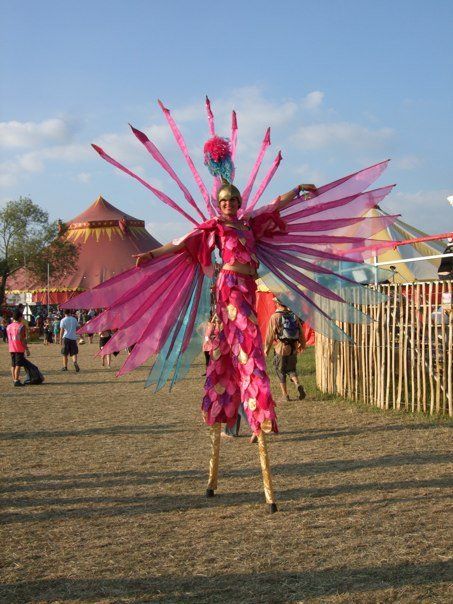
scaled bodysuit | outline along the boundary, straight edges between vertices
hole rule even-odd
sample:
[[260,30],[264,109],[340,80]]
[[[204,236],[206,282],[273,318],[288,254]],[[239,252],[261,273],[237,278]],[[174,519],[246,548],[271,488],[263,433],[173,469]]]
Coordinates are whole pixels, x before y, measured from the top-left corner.
[[[217,422],[226,423],[230,426],[236,422],[239,405],[243,401],[249,424],[254,432],[258,432],[260,427],[266,432],[277,431],[274,403],[267,374],[261,334],[257,324],[256,307],[256,283],[254,277],[229,270],[221,270],[216,283],[216,313],[220,320],[220,326],[212,342],[202,407],[206,423],[212,425]],[[231,265],[236,262],[250,266],[256,270],[259,264],[255,252],[254,221],[242,221],[242,228],[238,229],[219,220],[215,226],[215,241],[220,251],[223,263]]]

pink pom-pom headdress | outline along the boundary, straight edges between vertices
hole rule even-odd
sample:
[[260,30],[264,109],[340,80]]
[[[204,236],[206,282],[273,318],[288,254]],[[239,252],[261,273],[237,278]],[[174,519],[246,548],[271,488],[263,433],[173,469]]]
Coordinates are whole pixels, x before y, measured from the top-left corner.
[[230,140],[218,136],[214,136],[206,142],[204,146],[204,162],[211,174],[215,177],[221,178],[231,183],[234,172],[234,167],[231,154]]

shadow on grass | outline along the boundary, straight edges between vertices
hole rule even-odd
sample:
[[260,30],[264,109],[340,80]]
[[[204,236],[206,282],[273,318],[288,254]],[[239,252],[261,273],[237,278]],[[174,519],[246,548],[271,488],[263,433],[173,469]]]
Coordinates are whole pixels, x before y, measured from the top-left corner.
[[381,425],[369,426],[354,428],[311,429],[291,430],[283,432],[280,436],[281,440],[286,442],[297,441],[306,441],[321,440],[338,437],[353,436],[372,433],[385,432],[397,432],[438,429],[453,428],[453,426],[437,423],[427,423],[411,424],[407,424]]
[[[247,504],[258,504],[263,500],[260,492],[222,492],[222,484],[220,479],[220,489],[216,498],[208,500],[204,498],[204,482],[200,477],[199,494],[185,494],[180,492],[180,488],[175,488],[173,493],[144,496],[139,495],[131,496],[100,495],[73,497],[41,497],[13,498],[4,502],[8,508],[24,509],[36,507],[49,509],[42,511],[35,511],[23,513],[19,511],[7,512],[1,515],[2,524],[23,523],[41,521],[53,521],[59,519],[129,516],[187,511],[200,509],[230,506],[241,506]],[[323,487],[303,487],[284,490],[277,493],[279,502],[331,497],[372,492],[386,494],[393,491],[450,488],[451,482],[448,476],[446,477],[418,480],[364,483],[352,483]],[[170,492],[172,482],[168,478],[166,483]],[[340,502],[340,506],[348,506],[347,502]],[[299,510],[310,509],[303,506]],[[322,501],[318,507],[324,507]],[[93,487],[98,488],[97,484],[93,483]],[[308,505],[313,509],[313,502]],[[191,483],[192,487],[194,483],[193,477]],[[50,489],[55,488],[49,485]]]
[[[111,383],[109,380],[104,380],[98,381],[94,380],[88,381],[79,381],[79,380],[68,382],[64,382],[60,381],[56,382],[51,382],[46,380],[46,381],[38,386],[27,386],[27,391],[31,388],[35,389],[36,388],[40,389],[46,386],[57,386],[61,387],[67,385],[71,387],[75,386],[86,385],[105,385]],[[114,383],[116,389],[118,385],[142,384],[145,388],[145,383],[143,379],[136,380],[120,381]]]
[[359,593],[404,588],[407,596],[407,588],[426,585],[439,586],[451,579],[453,564],[447,561],[436,561],[428,564],[409,563],[353,568],[346,566],[330,569],[297,572],[235,573],[207,576],[152,576],[136,578],[99,578],[95,579],[59,578],[7,584],[0,588],[0,594],[5,602],[20,603],[27,601],[52,602],[81,601],[133,601],[186,602],[278,602],[299,601],[311,597]]
[[107,427],[87,428],[79,430],[59,430],[55,431],[47,430],[42,430],[31,432],[10,432],[0,433],[0,440],[13,440],[43,438],[64,438],[73,436],[77,437],[107,435],[119,435],[144,434],[159,435],[164,433],[177,432],[182,432],[181,428],[177,429],[173,428],[178,424],[158,424],[154,425],[140,425],[136,426],[132,425],[111,426]]
[[[13,492],[59,490],[68,490],[72,488],[103,488],[136,486],[144,485],[161,480],[179,481],[189,479],[206,479],[206,470],[171,470],[138,472],[128,471],[120,471],[108,473],[101,472],[65,475],[30,475],[0,478],[3,492]],[[308,462],[293,464],[276,464],[271,468],[274,476],[300,476],[301,478],[332,473],[342,473],[381,468],[437,464],[453,462],[453,456],[447,453],[436,454],[425,451],[411,454],[392,455],[360,460],[354,459]],[[172,429],[173,423],[160,426],[141,426],[137,429],[133,426],[92,429],[107,434],[126,434],[133,433],[153,434],[155,429],[156,433],[178,431]],[[226,479],[255,477],[259,471],[257,467],[220,470],[220,477]]]

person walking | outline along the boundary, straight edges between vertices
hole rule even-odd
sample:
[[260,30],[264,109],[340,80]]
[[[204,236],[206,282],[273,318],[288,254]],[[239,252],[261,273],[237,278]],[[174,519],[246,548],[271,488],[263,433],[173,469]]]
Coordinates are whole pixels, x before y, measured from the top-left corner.
[[290,401],[286,384],[287,375],[297,388],[299,400],[305,399],[306,394],[304,388],[299,382],[297,374],[297,354],[304,350],[306,345],[301,323],[293,312],[276,298],[274,298],[277,307],[269,322],[266,338],[265,349],[266,357],[273,345],[274,350],[274,356],[273,363],[278,378],[284,401]]
[[80,369],[77,360],[78,351],[77,338],[78,320],[72,315],[70,310],[65,310],[65,315],[60,324],[60,339],[62,346],[63,364],[62,371],[68,371],[68,357],[71,356],[74,364],[75,371],[79,373]]
[[11,372],[14,386],[17,387],[23,386],[23,384],[20,380],[20,371],[25,363],[25,353],[29,356],[29,350],[26,335],[26,330],[24,325],[22,322],[22,311],[18,309],[15,309],[13,315],[13,321],[8,325],[6,329],[8,341],[8,346],[11,357]]

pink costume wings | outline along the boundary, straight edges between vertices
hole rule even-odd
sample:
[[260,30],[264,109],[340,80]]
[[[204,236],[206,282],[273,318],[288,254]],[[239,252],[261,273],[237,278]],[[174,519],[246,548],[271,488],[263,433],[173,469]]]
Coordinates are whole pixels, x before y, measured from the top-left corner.
[[[367,212],[378,204],[391,190],[392,186],[368,190],[387,167],[387,161],[375,165],[320,187],[314,195],[296,197],[281,213],[276,210],[275,201],[266,206],[255,208],[281,162],[280,151],[252,196],[252,192],[266,150],[270,144],[270,131],[267,130],[251,173],[243,191],[242,217],[249,221],[255,240],[257,257],[260,262],[259,275],[270,289],[299,316],[317,331],[339,340],[348,338],[335,321],[368,322],[369,318],[358,310],[354,304],[371,301],[383,301],[379,293],[366,287],[367,283],[383,280],[382,273],[362,262],[372,251],[367,240],[395,220],[397,216],[366,217]],[[193,359],[201,350],[201,336],[196,327],[210,318],[210,288],[213,271],[211,259],[218,224],[216,196],[220,181],[214,178],[210,193],[197,170],[180,131],[168,109],[158,102],[197,185],[204,203],[203,211],[163,155],[144,133],[132,127],[133,133],[153,158],[177,185],[188,207],[184,208],[178,203],[107,154],[98,146],[92,145],[102,158],[141,183],[159,199],[189,220],[195,228],[184,238],[186,247],[174,254],[153,259],[141,266],[129,270],[70,300],[64,306],[72,308],[105,308],[103,312],[84,326],[84,332],[93,333],[108,329],[115,330],[114,335],[104,347],[103,355],[127,348],[131,351],[117,375],[122,375],[143,364],[156,354],[146,385],[155,384],[158,391],[170,378],[170,387],[186,373]],[[236,115],[232,112],[231,155],[235,156],[238,130]],[[214,118],[208,98],[206,105],[211,136],[215,134]],[[376,249],[381,245],[373,240]]]

